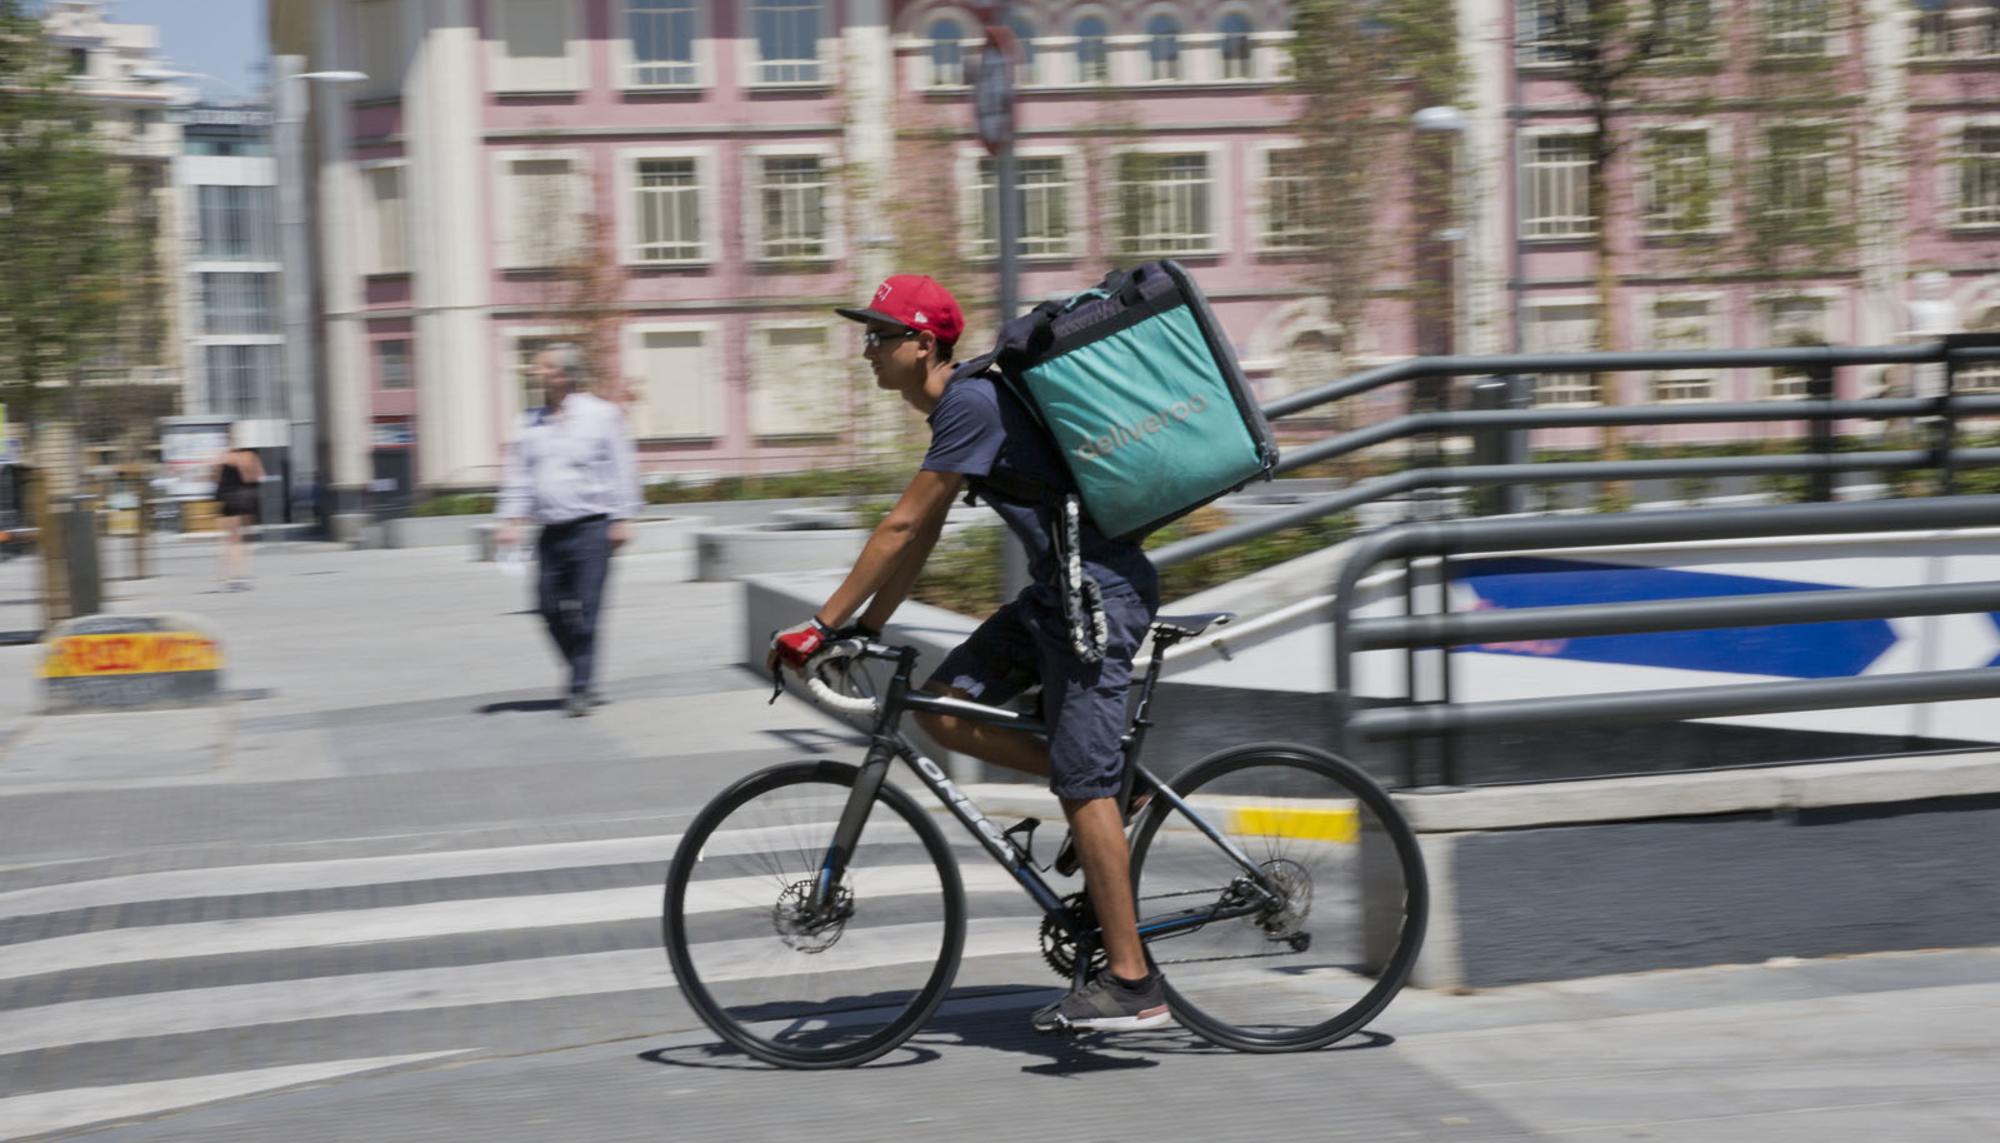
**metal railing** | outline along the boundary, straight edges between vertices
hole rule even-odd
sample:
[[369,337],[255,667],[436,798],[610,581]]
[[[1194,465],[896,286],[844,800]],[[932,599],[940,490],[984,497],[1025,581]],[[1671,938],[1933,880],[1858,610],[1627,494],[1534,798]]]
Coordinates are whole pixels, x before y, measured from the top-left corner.
[[[1338,575],[1333,602],[1335,693],[1344,750],[1387,739],[1436,739],[1441,746],[1439,785],[1460,784],[1452,738],[1462,732],[1611,723],[1634,723],[2000,697],[2000,669],[1931,670],[1892,675],[1560,696],[1465,703],[1452,700],[1450,654],[1446,652],[1435,701],[1417,702],[1416,650],[1493,642],[1846,620],[2000,611],[2000,581],[1881,589],[1844,589],[1736,597],[1569,605],[1496,612],[1449,613],[1452,556],[1631,544],[1921,531],[1994,525],[2000,518],[2000,495],[1659,513],[1450,521],[1398,525],[1359,539]],[[1354,695],[1354,655],[1380,649],[1403,649],[1411,705],[1363,709]],[[1403,560],[1405,616],[1355,619],[1359,585],[1374,567]],[[1433,558],[1440,613],[1414,615],[1416,563]],[[1406,784],[1420,785],[1413,749],[1404,756]]]
[[[2000,450],[1957,447],[1957,420],[1964,415],[2000,415],[2000,397],[1958,395],[1954,382],[1960,368],[1976,362],[2000,361],[2000,334],[1954,334],[1911,345],[1414,358],[1351,376],[1265,405],[1265,416],[1277,420],[1396,384],[1440,378],[1474,376],[1517,378],[1539,373],[1604,373],[1693,369],[1788,368],[1806,372],[1809,396],[1761,402],[1418,412],[1287,451],[1277,468],[1279,473],[1346,456],[1383,443],[1455,432],[1524,433],[1532,429],[1683,424],[1805,422],[1816,427],[1805,454],[1418,467],[1375,478],[1266,517],[1164,545],[1150,553],[1155,564],[1165,567],[1375,502],[1421,490],[1461,486],[1510,487],[1543,482],[1578,482],[1753,475],[1805,475],[1814,479],[1814,499],[1831,499],[1833,474],[1841,472],[1937,469],[1949,488],[1951,472],[1965,468],[2000,466]],[[1853,366],[1942,364],[1943,392],[1936,397],[1834,400],[1834,369]],[[1924,419],[1929,448],[1836,453],[1831,429],[1836,421]]]

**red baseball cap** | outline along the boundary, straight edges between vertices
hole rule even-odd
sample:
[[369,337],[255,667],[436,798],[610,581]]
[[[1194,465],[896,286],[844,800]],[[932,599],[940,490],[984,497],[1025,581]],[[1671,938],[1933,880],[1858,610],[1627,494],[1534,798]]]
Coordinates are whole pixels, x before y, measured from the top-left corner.
[[870,303],[865,308],[837,308],[835,312],[844,317],[861,322],[877,321],[907,328],[934,332],[940,344],[954,346],[964,330],[963,314],[954,296],[931,277],[920,275],[896,275],[888,278],[877,289]]

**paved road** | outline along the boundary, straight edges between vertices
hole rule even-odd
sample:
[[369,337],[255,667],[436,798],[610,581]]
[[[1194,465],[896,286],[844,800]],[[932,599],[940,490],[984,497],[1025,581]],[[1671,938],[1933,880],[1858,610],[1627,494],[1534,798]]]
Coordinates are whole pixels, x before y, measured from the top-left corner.
[[[985,893],[974,908],[986,940],[938,1020],[903,1050],[860,1072],[779,1074],[720,1050],[679,999],[658,947],[658,883],[679,832],[704,799],[734,776],[777,761],[850,751],[847,731],[794,702],[768,708],[756,679],[730,665],[738,592],[687,581],[683,556],[622,558],[608,614],[611,707],[581,722],[554,713],[555,668],[516,581],[452,552],[358,552],[303,546],[261,557],[257,591],[215,594],[208,551],[177,548],[158,579],[120,587],[118,607],[207,614],[226,634],[237,701],[212,711],[57,717],[32,715],[32,648],[0,648],[0,1138],[74,1133],[112,1139],[874,1139],[976,1132],[995,1139],[1142,1131],[1179,1137],[1636,1140],[1991,1140],[1998,1137],[2000,951],[1966,950],[1610,978],[1462,996],[1406,993],[1362,1040],[1311,1056],[1252,1057],[1218,1052],[1178,1029],[1092,1042],[1048,1041],[1025,1031],[1026,1014],[1055,994],[1018,900]],[[30,564],[0,564],[0,629],[25,627]]]

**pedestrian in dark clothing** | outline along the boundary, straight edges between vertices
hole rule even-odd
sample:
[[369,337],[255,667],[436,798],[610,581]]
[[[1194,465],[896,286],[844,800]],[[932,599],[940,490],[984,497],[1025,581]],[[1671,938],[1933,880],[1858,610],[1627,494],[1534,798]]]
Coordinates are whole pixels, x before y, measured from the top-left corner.
[[577,347],[561,344],[536,356],[534,367],[547,395],[544,406],[528,414],[519,437],[508,448],[498,512],[501,521],[497,539],[504,548],[518,544],[523,522],[539,524],[537,592],[539,610],[570,673],[562,703],[567,714],[578,718],[605,701],[595,682],[598,620],[611,554],[629,539],[629,521],[641,506],[635,447],[619,406],[581,390],[586,380],[584,359]]

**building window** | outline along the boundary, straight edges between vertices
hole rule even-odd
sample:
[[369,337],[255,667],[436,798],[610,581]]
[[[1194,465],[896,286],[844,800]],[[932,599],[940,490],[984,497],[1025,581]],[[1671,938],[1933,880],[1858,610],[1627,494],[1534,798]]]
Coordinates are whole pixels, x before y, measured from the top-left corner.
[[956,87],[966,85],[963,44],[963,32],[956,20],[942,19],[934,22],[929,29],[930,47],[930,66],[929,87]]
[[1527,238],[1585,238],[1594,232],[1596,221],[1588,195],[1591,143],[1587,134],[1525,135],[1520,142],[1522,149],[1523,206],[1522,237]]
[[71,48],[68,53],[69,61],[69,74],[73,76],[84,76],[88,74],[89,68],[89,54],[87,50],[82,48]]
[[1110,81],[1109,57],[1107,43],[1108,30],[1104,20],[1095,16],[1088,16],[1078,21],[1075,27],[1077,68],[1079,81],[1086,84],[1104,84]]
[[[1561,354],[1589,352],[1595,347],[1597,307],[1594,302],[1530,304],[1525,310],[1524,349],[1531,354]],[[1542,373],[1535,376],[1534,402],[1539,406],[1586,405],[1599,403],[1600,397],[1595,376],[1589,373]]]
[[1943,58],[1952,55],[1952,24],[1950,12],[1940,3],[1936,8],[1922,7],[1916,16],[1911,45],[1911,58]]
[[637,225],[632,260],[639,263],[670,263],[702,260],[704,253],[698,160],[691,158],[649,158],[637,160],[633,173]]
[[574,0],[488,0],[488,12],[494,23],[493,85],[500,92],[572,92],[582,89],[582,68],[574,25]]
[[698,83],[698,70],[694,53],[697,14],[695,0],[625,0],[626,35],[631,49],[627,86],[638,88],[691,86]]
[[[1332,333],[1322,330],[1306,330],[1292,339],[1285,350],[1279,374],[1280,391],[1271,396],[1287,396],[1331,383],[1341,376],[1341,349],[1339,339]],[[1330,405],[1300,415],[1306,417],[1337,415],[1336,406]]]
[[830,257],[827,220],[828,179],[822,160],[816,156],[768,156],[758,162],[757,190],[761,225],[755,255],[762,260],[822,259]]
[[1180,25],[1173,16],[1162,13],[1154,16],[1147,22],[1146,33],[1149,38],[1149,78],[1155,82],[1178,81],[1181,77]]
[[1159,254],[1208,252],[1215,247],[1210,159],[1208,153],[1164,154],[1133,152],[1121,156],[1119,196],[1121,252],[1128,254]]
[[[1652,339],[1654,348],[1664,351],[1699,351],[1714,349],[1712,310],[1710,302],[1702,299],[1657,299],[1653,307]],[[1653,400],[1661,402],[1714,400],[1716,375],[1710,369],[1661,371],[1653,377]]]
[[1710,0],[1661,0],[1653,16],[1658,25],[1658,46],[1655,54],[1661,59],[1703,59],[1712,55],[1716,42],[1714,31],[1714,14]]
[[204,359],[208,412],[212,415],[247,418],[283,412],[275,403],[264,400],[264,396],[278,392],[279,346],[261,345],[212,345],[205,347]]
[[353,10],[358,69],[368,76],[360,93],[367,98],[397,96],[401,89],[402,66],[399,5],[392,0],[362,0]]
[[831,356],[829,330],[823,326],[772,326],[757,330],[754,340],[755,367],[751,387],[750,411],[752,432],[760,438],[836,436],[846,419],[839,366]]
[[1643,233],[1658,236],[1693,233],[1708,230],[1715,226],[1718,202],[1708,132],[1701,128],[1657,130],[1646,136],[1644,176],[1640,188]]
[[1016,83],[1021,86],[1031,86],[1039,83],[1035,45],[1036,32],[1028,22],[1017,15],[1011,15],[1006,18],[1005,25],[1013,34],[1019,46],[1019,53],[1015,76]]
[[203,329],[207,335],[218,336],[272,334],[278,331],[274,291],[275,274],[250,272],[218,272],[199,274],[202,293]]
[[[1029,156],[1016,159],[1017,187],[1021,226],[1016,252],[1024,257],[1072,255],[1070,211],[1071,185],[1066,159],[1061,156]],[[976,221],[974,252],[978,257],[994,257],[998,249],[998,194],[996,160],[983,156],[978,160],[974,186],[970,188]]]
[[632,380],[636,400],[627,412],[633,433],[641,439],[673,440],[710,439],[722,436],[725,430],[725,391],[723,377],[711,358],[712,339],[707,328],[632,326],[626,331],[626,369]]
[[1315,234],[1311,211],[1311,183],[1306,150],[1298,148],[1267,151],[1263,194],[1264,208],[1261,242],[1262,250],[1274,252],[1307,250],[1314,244]]
[[2000,225],[2000,126],[1967,127],[1961,132],[1954,161],[1957,165],[1956,196],[1953,224],[1962,227],[1983,227]]
[[821,4],[816,0],[752,0],[750,12],[758,53],[752,82],[759,84],[815,84],[822,81],[822,70],[818,55],[821,24]]
[[198,186],[196,192],[199,260],[208,261],[271,261],[276,259],[275,224],[275,188],[267,186]]
[[1240,13],[1231,13],[1223,18],[1219,26],[1221,41],[1222,78],[1226,80],[1247,80],[1253,78],[1254,64],[1254,47],[1251,39],[1252,25],[1248,17]]
[[[1826,325],[1828,308],[1826,298],[1801,296],[1774,299],[1764,303],[1768,345],[1776,348],[1801,348],[1822,346],[1830,344]],[[1804,398],[1810,395],[1809,375],[1802,367],[1772,369],[1767,388],[1772,399]]]
[[1828,54],[1834,14],[1828,0],[1764,0],[1763,52],[1768,57],[1820,57]]
[[1762,212],[1767,220],[1787,226],[1794,231],[1823,228],[1831,224],[1832,184],[1836,135],[1832,128],[1816,125],[1790,125],[1773,128],[1768,133],[1763,188]]
[[375,166],[364,171],[369,193],[367,219],[369,227],[367,273],[380,275],[408,273],[409,267],[407,253],[407,236],[402,165]]
[[378,387],[383,390],[408,390],[412,388],[410,343],[407,339],[378,340],[374,344]]
[[1572,62],[1587,44],[1591,0],[1518,0],[1516,43],[1518,63],[1563,65]]
[[566,266],[585,254],[582,213],[587,205],[586,187],[575,162],[567,156],[535,154],[503,156],[501,193],[502,219],[500,263],[503,268],[532,269]]

